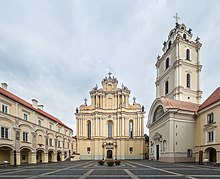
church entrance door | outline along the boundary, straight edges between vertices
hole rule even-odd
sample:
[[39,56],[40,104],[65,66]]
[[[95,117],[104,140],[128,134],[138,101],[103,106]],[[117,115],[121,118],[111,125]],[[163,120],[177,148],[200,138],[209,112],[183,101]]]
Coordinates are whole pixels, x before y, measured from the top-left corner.
[[112,158],[112,150],[107,150],[107,158],[110,158],[108,159]]
[[156,145],[156,160],[159,160],[159,145]]

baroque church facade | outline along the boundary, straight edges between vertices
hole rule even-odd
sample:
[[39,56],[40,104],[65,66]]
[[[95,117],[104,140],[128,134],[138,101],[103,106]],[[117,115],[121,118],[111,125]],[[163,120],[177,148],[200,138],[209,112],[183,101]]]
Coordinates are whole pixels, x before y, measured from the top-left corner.
[[163,44],[163,52],[162,56],[158,56],[156,64],[157,71],[156,86],[156,98],[151,105],[149,113],[147,126],[149,129],[149,159],[170,162],[192,162],[196,161],[201,163],[205,160],[211,162],[220,162],[220,157],[218,153],[220,150],[218,135],[218,123],[217,119],[220,114],[218,110],[220,107],[220,91],[218,88],[204,103],[200,104],[202,93],[200,85],[200,74],[202,66],[200,63],[200,49],[202,45],[200,42],[198,37],[194,40],[191,38],[193,37],[192,30],[186,28],[185,24],[180,24],[176,21],[176,26],[169,32],[168,39]]
[[130,91],[127,87],[122,84],[121,88],[118,87],[118,80],[109,73],[109,76],[104,78],[102,81],[102,88],[94,87],[90,92],[91,104],[87,106],[87,99],[85,99],[85,103],[76,109],[77,137],[77,150],[80,154],[80,159],[85,160],[110,159],[143,159],[144,153],[143,151],[144,147],[144,107],[137,103],[133,97],[133,105],[129,104]]

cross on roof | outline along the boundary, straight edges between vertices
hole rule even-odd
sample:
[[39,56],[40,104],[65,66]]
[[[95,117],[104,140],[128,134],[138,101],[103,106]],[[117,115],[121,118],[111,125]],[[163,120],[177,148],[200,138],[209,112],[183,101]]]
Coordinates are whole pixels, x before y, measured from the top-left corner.
[[172,17],[176,19],[176,22],[177,24],[179,19],[180,21],[180,17],[178,17],[178,13],[177,12],[175,16]]
[[110,79],[112,73],[110,71],[108,74]]

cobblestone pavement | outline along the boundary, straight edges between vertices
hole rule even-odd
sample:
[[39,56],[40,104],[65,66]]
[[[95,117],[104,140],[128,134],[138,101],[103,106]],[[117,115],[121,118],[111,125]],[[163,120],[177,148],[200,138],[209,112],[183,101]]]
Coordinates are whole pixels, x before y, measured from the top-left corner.
[[0,178],[14,178],[19,179],[23,178],[27,179],[42,178],[46,179],[53,178],[61,178],[65,179],[70,178],[72,179],[77,178],[83,179],[86,178],[90,179],[105,178],[120,178],[118,179],[127,178],[131,178],[135,179],[142,178],[146,178],[177,179],[187,178],[192,179],[216,178],[220,178],[220,167],[199,165],[190,163],[190,164],[185,163],[181,163],[173,164],[151,161],[145,160],[124,160],[120,166],[115,166],[115,165],[111,167],[106,165],[101,166],[95,161],[83,161],[65,162],[45,164],[28,165],[24,166],[14,167],[0,168]]

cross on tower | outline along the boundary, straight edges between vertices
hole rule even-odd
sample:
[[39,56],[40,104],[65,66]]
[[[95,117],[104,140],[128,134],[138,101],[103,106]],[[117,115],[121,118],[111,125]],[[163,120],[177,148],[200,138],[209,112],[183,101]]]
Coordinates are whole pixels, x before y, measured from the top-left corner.
[[108,74],[110,79],[112,73],[110,71]]
[[172,17],[176,19],[176,22],[177,24],[179,19],[180,21],[180,17],[178,17],[178,13],[177,12],[175,16]]

